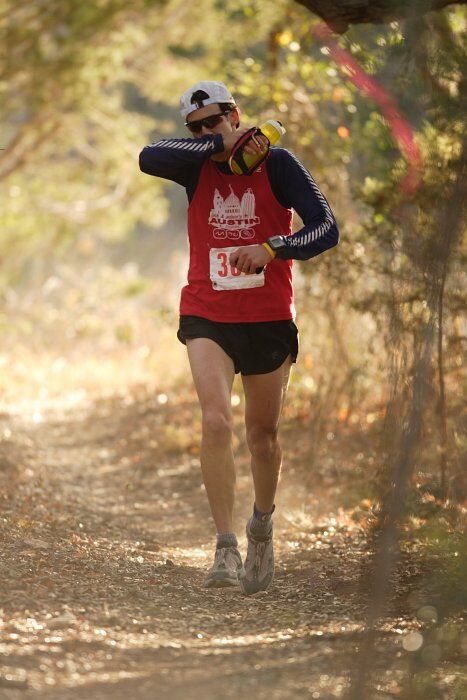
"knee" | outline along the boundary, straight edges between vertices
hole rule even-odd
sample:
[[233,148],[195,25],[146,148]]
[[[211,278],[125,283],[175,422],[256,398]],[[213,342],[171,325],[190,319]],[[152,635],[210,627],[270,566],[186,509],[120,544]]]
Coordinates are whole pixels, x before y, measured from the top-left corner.
[[272,458],[275,454],[278,448],[278,432],[277,428],[271,427],[265,427],[255,426],[247,429],[247,440],[249,449],[253,457],[266,460]]
[[221,410],[210,409],[203,412],[203,437],[219,441],[231,440],[233,426],[231,417]]

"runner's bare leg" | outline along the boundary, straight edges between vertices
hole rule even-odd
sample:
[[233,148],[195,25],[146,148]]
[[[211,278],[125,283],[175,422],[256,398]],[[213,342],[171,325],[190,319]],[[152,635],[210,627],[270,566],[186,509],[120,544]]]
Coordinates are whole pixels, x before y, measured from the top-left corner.
[[264,513],[270,512],[273,505],[281,468],[282,452],[277,438],[280,418],[286,394],[290,374],[291,360],[289,355],[281,367],[271,373],[256,375],[242,376],[246,403],[245,418],[248,445],[251,455],[251,466],[255,491],[255,502],[258,510]]
[[235,482],[236,478],[232,448],[232,428],[231,391],[235,373],[232,360],[213,339],[197,338],[187,341],[188,354],[195,387],[197,391],[202,411],[201,469],[212,514],[218,533],[233,533],[233,511]]

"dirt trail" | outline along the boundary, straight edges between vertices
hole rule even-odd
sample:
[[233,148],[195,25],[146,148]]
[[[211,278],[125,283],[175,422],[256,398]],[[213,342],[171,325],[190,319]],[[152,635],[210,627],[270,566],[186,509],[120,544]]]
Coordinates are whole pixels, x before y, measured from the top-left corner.
[[[193,397],[164,405],[146,397],[142,399],[106,399],[68,411],[48,410],[40,416],[2,416],[4,443],[4,495],[1,508],[2,552],[1,604],[2,608],[0,698],[7,700],[42,698],[62,700],[140,698],[281,698],[339,698],[344,694],[361,629],[364,609],[358,585],[359,567],[367,555],[364,533],[337,504],[330,487],[311,494],[306,472],[292,463],[283,472],[276,518],[277,575],[270,591],[247,599],[236,590],[203,590],[204,573],[212,559],[213,531],[196,457],[197,415]],[[238,427],[238,493],[236,511],[241,550],[245,552],[244,524],[251,507],[251,481],[246,450]],[[379,650],[397,662],[400,627],[410,623],[394,617],[383,626]],[[390,674],[383,671],[377,698],[391,698],[401,671],[394,667]],[[284,449],[296,449],[296,437],[284,430]]]

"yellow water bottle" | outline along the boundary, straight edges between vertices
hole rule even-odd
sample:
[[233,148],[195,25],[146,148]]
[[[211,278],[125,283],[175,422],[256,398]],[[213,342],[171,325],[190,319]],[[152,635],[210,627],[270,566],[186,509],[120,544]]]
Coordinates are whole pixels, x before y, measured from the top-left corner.
[[[285,133],[286,131],[281,122],[274,120],[268,120],[258,128],[254,127],[250,129],[238,140],[233,149],[229,161],[229,166],[233,173],[237,175],[251,175],[267,157],[269,151],[269,147],[275,145]],[[268,140],[269,144],[266,152],[253,154],[245,153],[244,148],[246,144],[260,134],[264,135]]]

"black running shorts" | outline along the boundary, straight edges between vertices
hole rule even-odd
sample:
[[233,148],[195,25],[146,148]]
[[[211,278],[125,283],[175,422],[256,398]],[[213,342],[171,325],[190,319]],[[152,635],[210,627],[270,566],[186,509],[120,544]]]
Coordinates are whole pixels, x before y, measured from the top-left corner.
[[216,342],[233,361],[236,373],[247,375],[265,374],[278,369],[290,354],[292,362],[296,362],[298,351],[298,329],[292,320],[243,323],[230,323],[216,322],[197,316],[185,315],[180,317],[180,323],[177,337],[185,345],[187,340],[198,338],[208,338]]

